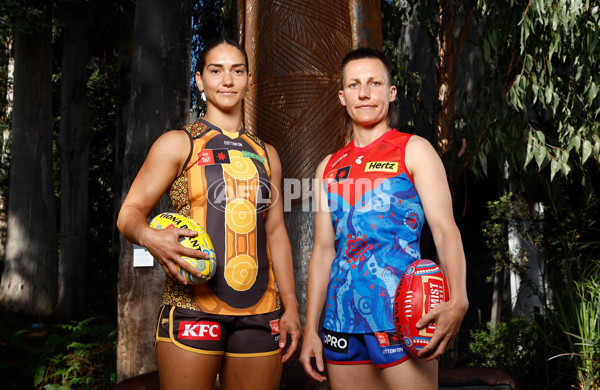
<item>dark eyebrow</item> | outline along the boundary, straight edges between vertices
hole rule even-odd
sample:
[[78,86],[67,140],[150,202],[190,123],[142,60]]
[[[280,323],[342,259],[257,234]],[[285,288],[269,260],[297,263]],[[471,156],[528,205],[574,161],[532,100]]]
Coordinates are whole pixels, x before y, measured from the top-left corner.
[[[221,64],[215,63],[210,63],[212,64],[207,64],[207,68],[212,66],[213,67],[221,68],[225,67]],[[232,67],[235,68],[241,67],[245,68],[245,64],[243,63],[239,63],[237,64],[233,64]]]

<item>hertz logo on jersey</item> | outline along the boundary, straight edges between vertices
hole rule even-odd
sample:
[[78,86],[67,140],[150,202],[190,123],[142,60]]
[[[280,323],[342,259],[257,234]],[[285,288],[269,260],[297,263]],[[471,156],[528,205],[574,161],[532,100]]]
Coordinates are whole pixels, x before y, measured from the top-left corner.
[[368,162],[365,167],[365,172],[379,171],[390,172],[398,172],[398,162],[385,162],[371,161],[373,162]]

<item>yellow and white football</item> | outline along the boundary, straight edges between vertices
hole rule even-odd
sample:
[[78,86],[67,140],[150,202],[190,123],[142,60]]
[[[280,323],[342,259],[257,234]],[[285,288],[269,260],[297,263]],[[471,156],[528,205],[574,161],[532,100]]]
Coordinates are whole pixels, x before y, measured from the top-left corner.
[[216,256],[212,242],[207,233],[202,226],[195,221],[182,215],[175,213],[165,212],[154,217],[150,224],[151,227],[157,229],[180,228],[186,228],[198,232],[198,235],[194,237],[180,237],[180,242],[183,246],[203,251],[210,256],[208,259],[182,257],[182,259],[196,268],[202,273],[202,277],[195,276],[178,266],[177,267],[181,275],[183,275],[190,284],[197,285],[205,283],[213,277],[216,271]]

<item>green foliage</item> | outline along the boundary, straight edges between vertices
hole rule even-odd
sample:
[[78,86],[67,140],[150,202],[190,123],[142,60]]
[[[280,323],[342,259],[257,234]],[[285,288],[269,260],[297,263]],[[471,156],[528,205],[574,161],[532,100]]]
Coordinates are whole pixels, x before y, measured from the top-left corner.
[[116,332],[113,325],[98,323],[95,319],[91,318],[82,321],[56,326],[56,331],[51,333],[46,340],[46,346],[47,356],[37,370],[34,379],[34,387],[42,386],[46,389],[106,389],[115,383],[115,376]]
[[586,272],[579,282],[570,281],[569,286],[573,287],[564,290],[558,301],[556,313],[561,314],[557,318],[558,325],[567,336],[568,348],[563,352],[550,359],[558,358],[563,359],[568,358],[574,362],[578,382],[581,389],[597,389],[600,385],[600,276],[598,272],[600,268],[600,262],[596,262],[591,272]]
[[[422,73],[408,70],[407,65],[410,60],[410,53],[402,50],[403,46],[402,40],[405,39],[403,31],[406,16],[403,10],[407,5],[399,3],[400,9],[386,1],[381,2],[382,12],[383,52],[391,59],[392,65],[392,84],[396,86],[398,91],[397,101],[405,99],[410,108],[410,114],[400,118],[400,123],[398,123],[398,128],[405,132],[416,133],[418,119],[421,114],[428,112],[427,103],[424,99],[427,86],[427,79]],[[432,118],[428,117],[430,123]]]
[[[600,216],[599,198],[581,192],[581,188],[561,182],[555,184],[560,191],[544,208],[543,216],[532,211],[523,196],[510,194],[488,204],[490,219],[483,224],[484,235],[493,260],[492,275],[508,270],[516,272],[538,297],[543,307],[540,313],[529,320],[533,327],[534,335],[522,345],[523,351],[534,350],[536,355],[531,361],[537,363],[525,366],[524,388],[538,389],[562,389],[575,385],[582,389],[588,386],[597,386],[598,376],[600,329],[600,242],[597,221]],[[492,365],[510,357],[500,356],[495,362],[486,348],[486,333],[490,337],[489,344],[493,345],[495,337],[502,336],[505,328],[473,332],[474,341],[471,348],[474,355],[470,358],[474,365],[480,364],[483,357],[488,357],[488,364]],[[526,265],[526,255],[533,250],[544,260],[544,285],[540,286],[529,280],[522,267]],[[527,250],[516,254],[509,254],[507,237],[510,228],[526,243]]]
[[44,326],[37,324],[31,325],[34,319],[23,317],[8,313],[2,313],[0,323],[0,383],[7,390],[28,388],[47,389],[105,389],[113,387],[115,380],[116,326],[99,318],[91,318],[78,322]]
[[31,31],[33,23],[37,23],[37,19],[40,17],[41,13],[40,9],[34,6],[24,4],[24,2],[19,0],[3,0],[0,4],[0,39],[4,40],[8,36],[10,36],[10,32],[17,32],[15,31],[26,32]]
[[600,54],[600,7],[591,1],[565,0],[553,2],[535,0],[504,3],[479,1],[477,17],[483,29],[481,40],[485,72],[480,84],[477,102],[469,116],[468,131],[470,162],[474,171],[485,174],[490,157],[497,161],[501,171],[507,161],[511,176],[519,177],[534,161],[538,171],[545,171],[550,179],[567,176],[575,170],[583,172],[596,168],[600,154],[600,99],[598,95],[600,68],[596,60]]
[[[526,250],[538,248],[542,246],[540,231],[541,215],[529,206],[524,197],[510,193],[497,200],[488,202],[487,207],[491,217],[483,222],[482,232],[486,240],[486,244],[493,260],[493,266],[487,282],[492,282],[493,277],[506,270],[511,270],[522,274],[529,255]],[[509,231],[516,233],[521,239],[529,243],[528,247],[521,253],[510,255],[508,244]]]
[[471,331],[472,342],[468,345],[471,353],[470,360],[467,365],[470,367],[489,367],[502,369],[519,376],[530,369],[531,364],[535,361],[536,355],[537,334],[534,322],[521,318],[515,318],[507,321],[494,324],[490,322],[486,324],[487,329],[475,330]]

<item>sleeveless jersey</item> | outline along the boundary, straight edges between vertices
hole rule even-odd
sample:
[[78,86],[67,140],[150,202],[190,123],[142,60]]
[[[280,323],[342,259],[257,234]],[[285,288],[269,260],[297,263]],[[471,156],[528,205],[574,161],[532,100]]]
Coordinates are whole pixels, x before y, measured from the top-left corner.
[[233,138],[207,121],[201,120],[183,128],[191,137],[191,153],[181,174],[173,183],[169,191],[169,196],[176,212],[193,219],[205,228],[214,246],[217,259],[216,273],[210,281],[198,286],[185,285],[167,278],[163,299],[164,304],[221,315],[249,315],[269,313],[278,309],[277,294],[263,219],[270,202],[270,168],[266,147],[262,141],[243,129]]
[[405,148],[411,135],[391,130],[367,146],[359,148],[351,142],[331,156],[325,168],[323,178],[334,229],[336,254],[331,269],[326,301],[324,327],[332,331],[347,333],[370,333],[394,330],[393,303],[396,288],[400,278],[409,264],[420,258],[420,237],[425,215],[414,184],[405,164]]

